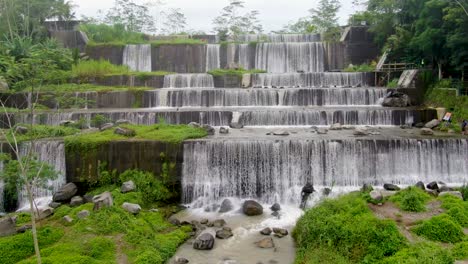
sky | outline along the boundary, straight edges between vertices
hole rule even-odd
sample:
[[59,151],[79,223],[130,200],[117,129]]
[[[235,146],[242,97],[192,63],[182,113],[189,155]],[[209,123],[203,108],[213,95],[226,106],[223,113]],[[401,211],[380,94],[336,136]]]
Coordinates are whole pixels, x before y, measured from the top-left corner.
[[[281,29],[287,23],[308,15],[308,10],[317,6],[318,0],[245,0],[246,10],[257,10],[261,12],[259,16],[265,32]],[[220,14],[222,8],[228,4],[228,0],[162,0],[165,2],[164,9],[175,8],[180,8],[187,18],[188,29],[199,30],[203,31],[207,33],[212,33],[212,22],[214,18]],[[76,6],[77,17],[81,18],[82,15],[91,16],[96,16],[99,9],[104,10],[110,9],[113,6],[114,0],[71,0]],[[355,10],[352,4],[352,0],[341,0],[342,7],[339,13],[340,23],[342,25],[346,24],[348,18]],[[137,0],[136,2],[143,3],[153,0]]]

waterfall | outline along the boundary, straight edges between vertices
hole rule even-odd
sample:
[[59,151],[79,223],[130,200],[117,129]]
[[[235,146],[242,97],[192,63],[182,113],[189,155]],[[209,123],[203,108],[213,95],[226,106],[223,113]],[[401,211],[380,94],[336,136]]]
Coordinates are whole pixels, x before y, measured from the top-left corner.
[[220,64],[220,45],[218,44],[207,44],[206,47],[207,47],[206,56],[206,70],[208,73],[208,71],[221,68]]
[[249,51],[249,44],[241,44],[237,46],[238,52],[238,65],[247,70],[250,70],[251,68],[250,61],[251,55]]
[[271,73],[282,73],[303,71],[304,72],[321,72],[325,71],[325,55],[323,43],[317,42],[312,42],[310,43],[260,43],[257,45],[256,56],[256,61],[255,65],[257,69],[261,69]]
[[287,89],[283,90],[277,89],[163,89],[145,92],[148,98],[148,107],[210,107],[275,106],[315,106],[338,105],[372,105],[376,106],[379,99],[385,96],[387,89],[365,88],[343,89],[328,88],[330,89]]
[[141,44],[137,45],[126,45],[124,49],[123,58],[123,64],[128,66],[132,71],[148,72],[152,72],[151,51],[151,45],[147,44]]
[[369,87],[373,78],[372,73],[354,73],[332,72],[323,72],[319,73],[295,73],[273,74],[254,74],[252,80],[252,87],[284,87],[288,88],[301,87]]
[[320,34],[247,34],[243,35],[237,36],[236,41],[241,42],[276,42],[274,43],[283,42],[318,42],[322,40]]
[[[63,141],[39,141],[35,143],[34,148],[32,152],[36,155],[39,160],[48,164],[51,165],[58,174],[57,178],[48,182],[48,188],[37,188],[33,190],[35,198],[51,197],[53,193],[66,183],[65,147]],[[21,190],[18,196],[19,207],[29,208],[28,199],[26,190]],[[21,147],[20,152],[24,154],[28,152],[31,146],[31,143],[24,143]]]
[[275,202],[299,204],[301,188],[308,182],[318,186],[361,186],[365,183],[379,186],[385,183],[406,184],[414,184],[418,181],[428,182],[438,180],[450,183],[463,183],[468,173],[468,164],[466,160],[468,153],[468,140],[409,139],[359,140],[301,140],[296,141],[250,140],[238,140],[192,141],[184,143],[184,159],[182,183],[183,202],[187,203],[198,201],[197,205],[205,206],[218,201],[224,197],[252,198],[271,204]]
[[166,75],[164,78],[164,88],[214,88],[214,80],[212,75],[208,74],[174,74],[170,75]]

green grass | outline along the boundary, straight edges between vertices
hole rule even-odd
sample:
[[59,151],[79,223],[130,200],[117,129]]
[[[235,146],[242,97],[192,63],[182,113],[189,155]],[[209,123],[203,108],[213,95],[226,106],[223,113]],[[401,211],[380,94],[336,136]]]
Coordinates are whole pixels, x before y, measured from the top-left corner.
[[48,92],[63,93],[86,92],[101,92],[122,91],[144,91],[154,89],[149,87],[140,87],[118,86],[104,86],[89,84],[79,84],[67,83],[69,84],[53,85],[46,85],[41,87],[40,92]]
[[201,45],[206,44],[206,41],[201,40],[197,39],[183,38],[175,38],[177,39],[165,40],[139,40],[125,41],[116,40],[104,42],[98,42],[92,41],[87,44],[88,47],[110,47],[114,46],[121,47],[132,44],[149,44],[153,47],[158,47],[168,45]]
[[349,66],[342,71],[346,72],[370,72],[375,71],[376,65],[374,62],[373,64],[369,65],[370,64],[352,65]]
[[106,60],[90,60],[88,61],[82,61],[76,65],[73,65],[72,70],[73,75],[79,78],[87,78],[98,77],[112,74],[113,75],[126,75],[130,73],[130,69],[126,66],[122,65],[117,65],[113,64]]
[[391,257],[387,258],[380,263],[385,264],[451,264],[455,261],[450,252],[450,251],[434,243],[426,242],[415,244],[403,249]]
[[113,129],[109,130],[71,136],[65,138],[65,144],[68,151],[77,151],[86,152],[95,149],[100,145],[108,143],[112,141],[130,140],[149,140],[158,141],[176,144],[180,143],[185,140],[205,137],[207,134],[205,130],[201,128],[193,128],[186,125],[177,125],[158,124],[147,126],[139,125],[123,125],[123,127],[135,130],[137,136],[130,138],[115,134]]
[[[81,131],[75,128],[59,126],[35,125],[31,129],[31,125],[25,125],[21,124],[19,125],[28,128],[28,133],[23,135],[15,134],[17,141],[20,142],[35,140],[47,138],[51,138],[64,137],[77,134]],[[16,127],[6,131],[9,142],[13,142],[13,132]]]
[[447,111],[451,112],[453,119],[452,123],[459,127],[458,123],[465,119],[468,120],[468,96],[456,96],[453,90],[441,89],[436,88],[440,86],[437,83],[436,86],[428,90],[425,96],[425,104],[430,107],[442,107],[447,109]]
[[456,244],[455,245],[452,249],[452,253],[454,258],[458,260],[468,260],[468,241],[464,241]]
[[426,211],[426,202],[432,198],[427,193],[419,188],[415,187],[409,187],[401,191],[396,194],[388,199],[393,202],[404,211],[413,212],[422,212]]
[[262,70],[255,69],[251,70],[239,69],[217,69],[209,71],[208,70],[208,74],[210,74],[216,77],[227,75],[241,76],[244,74],[251,74],[262,73],[266,73],[266,71]]
[[303,217],[299,220],[293,232],[294,237],[298,246],[297,253],[296,263],[319,263],[314,260],[319,259],[321,254],[325,254],[327,259],[336,259],[338,263],[353,263],[364,262],[371,263],[392,255],[394,254],[405,246],[405,240],[399,232],[395,223],[389,220],[380,220],[375,217],[368,207],[366,202],[361,198],[359,193],[353,193],[334,200],[326,200],[316,207],[307,211]]
[[463,201],[457,197],[450,195],[446,195],[438,198],[442,201],[442,208],[446,209],[447,214],[451,216],[451,218],[464,228],[468,228],[468,201]]
[[459,242],[463,240],[465,236],[463,232],[462,228],[452,217],[447,214],[443,214],[432,217],[431,219],[423,221],[421,224],[412,229],[417,235],[424,237],[430,240],[435,241],[447,243],[454,243]]

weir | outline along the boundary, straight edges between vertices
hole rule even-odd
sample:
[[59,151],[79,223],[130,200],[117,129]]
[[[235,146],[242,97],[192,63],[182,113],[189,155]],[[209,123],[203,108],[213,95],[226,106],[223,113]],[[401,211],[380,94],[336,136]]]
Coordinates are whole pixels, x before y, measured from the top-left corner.
[[220,55],[220,45],[218,44],[207,44],[206,47],[206,69],[207,73],[208,71],[221,68]]
[[390,182],[409,186],[419,181],[428,182],[436,179],[449,183],[463,183],[468,173],[468,164],[465,159],[468,155],[468,140],[464,139],[447,140],[443,139],[403,139],[369,140],[350,139],[336,140],[247,140],[203,140],[186,142],[184,146],[183,202],[188,203],[196,202],[201,208],[226,197],[255,198],[266,204],[272,204],[276,202],[300,204],[300,190],[307,181],[317,186],[351,186],[358,187],[364,184],[381,185]]
[[148,72],[152,72],[151,53],[151,45],[147,44],[141,44],[137,45],[126,45],[124,49],[123,56],[123,64],[128,66],[132,71]]
[[174,74],[170,75],[166,75],[164,79],[164,88],[214,88],[214,83],[213,76],[209,74]]
[[287,88],[312,87],[367,87],[373,86],[374,78],[373,73],[353,73],[331,72],[322,72],[318,73],[293,73],[271,74],[256,74],[252,75],[252,87],[283,87]]
[[247,34],[245,35],[241,35],[237,36],[235,40],[242,42],[299,42],[317,42],[321,41],[321,34]]

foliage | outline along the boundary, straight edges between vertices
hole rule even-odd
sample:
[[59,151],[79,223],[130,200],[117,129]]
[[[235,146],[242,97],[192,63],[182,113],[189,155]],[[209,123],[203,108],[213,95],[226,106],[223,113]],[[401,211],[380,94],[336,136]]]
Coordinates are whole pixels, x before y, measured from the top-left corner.
[[412,186],[399,192],[395,195],[390,198],[390,201],[394,202],[398,206],[404,211],[415,212],[422,212],[426,210],[426,205],[425,207],[426,202],[432,198],[428,194],[419,188]]
[[162,24],[164,24],[164,30],[169,34],[179,34],[185,31],[185,29],[187,25],[187,20],[184,14],[182,13],[180,8],[171,8],[168,13],[166,17],[166,21]]
[[286,33],[295,34],[305,34],[316,33],[317,31],[317,27],[311,23],[311,21],[307,18],[300,18],[298,21],[294,22],[290,22],[286,25],[283,28],[283,29],[275,33],[284,34],[288,34]]
[[455,244],[455,245],[452,249],[452,253],[454,258],[458,260],[464,260],[468,259],[468,241],[464,241],[466,242],[462,242]]
[[386,220],[380,220],[375,217],[367,206],[367,204],[359,195],[356,193],[344,196],[336,200],[326,200],[316,207],[307,211],[303,217],[299,220],[296,227],[293,232],[294,237],[298,246],[298,258],[295,263],[307,263],[307,259],[303,259],[304,257],[313,258],[308,251],[323,248],[334,251],[333,258],[354,263],[363,261],[372,262],[394,254],[404,246],[404,238],[400,235],[394,222]]
[[[34,249],[32,235],[30,230],[25,233],[12,236],[8,237],[0,238],[0,254],[2,257],[2,263],[7,264],[11,263],[15,263],[30,256],[34,254]],[[41,247],[45,247],[57,242],[64,234],[62,230],[50,227],[46,227],[38,230],[38,234],[39,244]]]
[[395,89],[399,87],[398,86],[399,79],[392,79],[391,81],[387,83],[387,88]]
[[375,71],[376,65],[376,64],[374,61],[371,65],[367,64],[355,65],[349,65],[348,67],[344,69],[344,72],[370,72]]
[[212,75],[216,77],[227,75],[241,76],[245,74],[251,74],[262,73],[266,73],[266,71],[262,70],[254,69],[250,70],[246,70],[242,68],[237,68],[239,69],[216,69],[209,71],[208,70],[208,74]]
[[[63,137],[76,134],[80,132],[78,129],[68,127],[58,126],[36,125],[32,126],[28,125],[22,125],[21,126],[28,128],[28,132],[26,134],[22,135],[15,134],[16,138],[18,142],[41,139],[46,138],[50,138]],[[9,129],[7,135],[11,142],[13,135],[14,131],[17,126],[13,127],[15,128]]]
[[468,184],[464,184],[460,189],[460,191],[462,194],[464,201],[468,201]]
[[333,28],[338,28],[338,20],[337,13],[341,7],[340,0],[320,0],[318,4],[318,8],[314,8],[310,10],[311,16],[311,24],[315,26],[320,33],[325,32]]
[[111,120],[108,118],[100,114],[96,114],[98,115],[94,115],[91,119],[91,126],[94,127],[99,128],[103,125],[110,122]]
[[430,240],[443,242],[450,243],[454,243],[459,242],[463,239],[464,235],[463,231],[461,226],[452,219],[449,215],[445,214],[440,214],[442,215],[435,216],[428,220],[424,221],[418,226],[413,229],[416,234],[424,237]]
[[231,36],[235,41],[242,34],[257,34],[262,33],[263,29],[258,19],[259,12],[255,10],[246,12],[245,14],[241,14],[242,10],[246,7],[244,6],[245,0],[229,0],[229,6],[224,7],[220,15],[213,20],[214,30],[218,35],[222,36],[221,40],[225,40],[226,36]]
[[467,201],[463,201],[459,198],[452,195],[445,195],[438,198],[442,201],[442,208],[444,208],[447,212],[447,214],[451,216],[454,221],[455,221],[463,227],[468,228],[468,203]]
[[184,38],[174,38],[176,39],[164,40],[159,40],[151,41],[150,43],[152,47],[157,47],[167,45],[202,45],[206,44],[206,41],[198,39]]
[[[453,119],[456,122],[460,122],[465,119],[468,120],[468,96],[456,96],[455,91],[446,89],[441,89],[431,88],[426,92],[425,97],[425,105],[433,107],[443,107],[447,109],[452,113]],[[435,88],[442,85],[443,84],[436,84]]]
[[155,22],[154,24],[155,19],[153,17],[150,12],[150,7],[149,3],[142,4],[138,4],[133,0],[114,0],[114,6],[107,13],[104,20],[105,24],[119,25],[123,26],[127,31],[132,32],[152,32],[156,31]]
[[132,44],[133,43],[143,43],[146,41],[145,36],[143,33],[128,31],[123,25],[119,24],[112,25],[100,24],[93,24],[89,23],[80,25],[80,30],[85,32],[91,42],[97,43],[101,43],[120,42]]
[[100,60],[98,61],[92,60],[88,61],[83,61],[76,65],[73,65],[72,71],[73,75],[81,79],[92,78],[109,75],[127,75],[131,72],[127,66],[113,64],[106,60]]
[[120,175],[120,181],[125,182],[131,180],[135,183],[137,187],[137,191],[141,192],[142,194],[143,201],[147,204],[164,201],[167,201],[176,195],[175,193],[169,191],[166,187],[162,181],[156,179],[156,178],[152,173],[135,170],[129,170]]
[[403,249],[398,252],[393,256],[385,259],[380,263],[385,264],[401,263],[410,264],[450,264],[454,262],[454,260],[450,252],[446,249],[434,243],[425,242],[415,244]]

